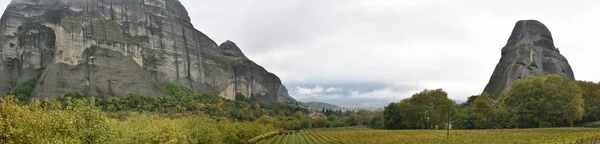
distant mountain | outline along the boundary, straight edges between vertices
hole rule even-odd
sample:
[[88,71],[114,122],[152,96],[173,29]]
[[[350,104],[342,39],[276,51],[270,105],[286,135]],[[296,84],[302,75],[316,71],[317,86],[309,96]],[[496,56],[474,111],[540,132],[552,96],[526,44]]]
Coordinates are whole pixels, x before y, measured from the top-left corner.
[[322,102],[303,102],[305,103],[301,103],[310,111],[314,111],[321,110],[324,108],[326,109],[339,110],[347,110],[347,108],[346,108],[331,104]]
[[390,103],[380,102],[367,102],[369,103],[364,103],[349,105],[342,105],[345,107],[352,110],[365,110],[376,111],[383,110],[385,106],[389,104]]

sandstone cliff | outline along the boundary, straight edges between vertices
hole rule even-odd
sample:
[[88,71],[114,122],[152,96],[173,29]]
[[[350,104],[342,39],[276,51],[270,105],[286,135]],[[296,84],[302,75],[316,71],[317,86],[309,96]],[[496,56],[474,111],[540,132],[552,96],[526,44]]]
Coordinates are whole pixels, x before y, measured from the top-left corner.
[[547,27],[539,21],[533,20],[523,20],[517,22],[510,37],[506,45],[502,50],[502,56],[499,63],[498,63],[492,76],[484,91],[489,94],[492,98],[497,99],[503,91],[507,90],[515,80],[538,75],[553,74],[558,74],[572,80],[575,80],[573,72],[566,58],[560,54],[559,50],[555,46],[551,33]]
[[[237,92],[242,92],[253,99],[260,95],[259,103],[277,102],[282,84],[278,77],[253,63],[240,69],[239,63],[249,63],[230,58],[229,53],[221,48],[207,36],[193,27],[187,12],[182,4],[177,0],[13,0],[6,10],[0,21],[0,93],[4,94],[18,83],[32,79],[39,79],[32,97],[43,98],[59,96],[66,93],[84,91],[87,95],[101,97],[117,96],[130,94],[163,95],[157,88],[161,82],[171,82],[183,84],[199,92],[216,94],[232,100]],[[244,55],[243,59],[251,62]],[[243,55],[240,50],[238,55]]]

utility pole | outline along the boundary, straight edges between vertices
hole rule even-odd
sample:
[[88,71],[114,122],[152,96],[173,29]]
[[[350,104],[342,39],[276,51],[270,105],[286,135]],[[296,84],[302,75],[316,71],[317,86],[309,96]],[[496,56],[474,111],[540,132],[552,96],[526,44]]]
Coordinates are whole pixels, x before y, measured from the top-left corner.
[[450,126],[450,112],[448,108],[447,120],[448,124],[447,122],[447,140],[449,140],[449,136]]

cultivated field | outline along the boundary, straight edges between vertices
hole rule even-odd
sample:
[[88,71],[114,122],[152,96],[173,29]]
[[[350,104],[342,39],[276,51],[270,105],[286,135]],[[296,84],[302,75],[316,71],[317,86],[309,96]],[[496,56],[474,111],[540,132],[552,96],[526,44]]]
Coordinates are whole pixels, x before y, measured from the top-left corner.
[[274,137],[258,143],[273,144],[271,143],[290,144],[332,143],[426,143],[490,143],[506,144],[507,143],[568,143],[600,143],[600,129],[596,128],[552,128],[530,129],[487,130],[451,130],[449,139],[447,139],[447,131],[443,130],[379,130],[351,128],[336,128],[332,129],[314,129],[301,131],[297,133],[280,135]]

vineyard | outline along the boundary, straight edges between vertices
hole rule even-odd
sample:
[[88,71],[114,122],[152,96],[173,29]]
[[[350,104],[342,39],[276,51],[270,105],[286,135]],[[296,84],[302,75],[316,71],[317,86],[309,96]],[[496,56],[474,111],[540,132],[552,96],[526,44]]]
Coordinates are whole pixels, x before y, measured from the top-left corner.
[[271,144],[275,143],[282,144],[303,144],[326,143],[384,143],[499,143],[560,143],[600,143],[600,129],[588,128],[553,128],[531,129],[484,130],[451,130],[448,139],[446,130],[379,130],[351,128],[333,128],[331,129],[317,129],[305,130],[294,133],[288,133],[276,136],[259,142],[259,144]]

